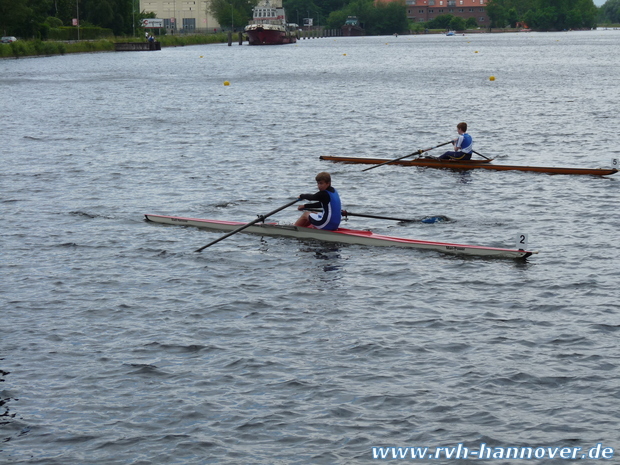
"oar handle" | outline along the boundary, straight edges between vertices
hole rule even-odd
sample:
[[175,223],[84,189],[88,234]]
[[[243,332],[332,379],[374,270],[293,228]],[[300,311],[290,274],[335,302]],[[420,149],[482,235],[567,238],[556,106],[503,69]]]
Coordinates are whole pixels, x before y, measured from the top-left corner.
[[[421,221],[417,219],[406,219],[382,216],[363,214],[349,212],[346,210],[341,210],[342,216],[352,216],[379,219],[389,220],[403,222],[410,222]],[[316,209],[308,208],[303,210],[317,212],[321,212],[323,209]]]
[[277,209],[274,210],[265,215],[260,215],[254,220],[228,233],[221,237],[198,249],[194,252],[200,252],[206,248],[211,246],[218,242],[247,228],[259,222],[264,221],[268,217],[292,205],[300,200],[302,200],[298,198]]
[[448,144],[453,142],[451,139],[450,141],[443,143],[427,149],[417,151],[407,155],[391,160],[378,164],[368,168],[362,170],[362,171],[366,171],[388,164],[393,163],[395,162],[414,155],[418,155],[423,153]]

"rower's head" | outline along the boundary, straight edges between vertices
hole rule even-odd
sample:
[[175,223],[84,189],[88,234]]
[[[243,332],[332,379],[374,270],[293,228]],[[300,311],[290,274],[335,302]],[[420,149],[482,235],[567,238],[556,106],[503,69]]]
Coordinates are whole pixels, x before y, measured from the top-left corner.
[[327,189],[331,186],[331,177],[329,173],[325,172],[320,172],[315,178],[318,187],[320,191],[323,191]]
[[467,123],[463,122],[461,122],[457,124],[457,130],[462,134],[467,132]]

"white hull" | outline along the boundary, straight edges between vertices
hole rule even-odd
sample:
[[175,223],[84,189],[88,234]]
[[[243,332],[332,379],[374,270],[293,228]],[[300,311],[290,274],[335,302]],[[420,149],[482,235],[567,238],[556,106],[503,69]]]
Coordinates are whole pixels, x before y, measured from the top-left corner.
[[[467,255],[500,258],[526,258],[536,252],[520,250],[428,241],[400,238],[376,234],[368,231],[344,229],[341,228],[335,231],[327,231],[290,225],[280,225],[265,223],[258,223],[244,229],[243,232],[251,233],[266,236],[279,236],[339,243],[372,246],[388,246],[432,250],[450,254]],[[196,227],[205,229],[230,232],[247,223],[214,220],[200,219],[147,214],[144,218],[155,223]]]

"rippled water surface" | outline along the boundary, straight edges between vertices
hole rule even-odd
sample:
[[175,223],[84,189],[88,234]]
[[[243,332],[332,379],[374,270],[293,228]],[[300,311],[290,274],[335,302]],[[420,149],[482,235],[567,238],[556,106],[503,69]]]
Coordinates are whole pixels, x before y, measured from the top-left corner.
[[[459,121],[468,121],[477,151],[507,165],[605,167],[618,155],[620,31],[314,39],[283,47],[193,46],[152,53],[106,53],[0,61],[2,257],[0,359],[0,464],[352,464],[373,462],[372,446],[531,446],[620,447],[618,258],[618,175],[605,178],[512,172],[456,172],[393,166],[362,172],[362,167],[319,161],[320,155],[397,157],[450,140]],[[451,221],[433,224],[399,223],[352,217],[345,226],[404,237],[512,247],[518,233],[529,234],[529,248],[540,252],[525,263],[450,256],[424,251],[333,245],[237,234],[198,254],[192,251],[222,234],[143,222],[145,212],[248,222],[315,188],[314,175],[328,169],[348,211],[398,217],[447,216]],[[298,214],[292,206],[272,218],[283,223],[293,222]]]

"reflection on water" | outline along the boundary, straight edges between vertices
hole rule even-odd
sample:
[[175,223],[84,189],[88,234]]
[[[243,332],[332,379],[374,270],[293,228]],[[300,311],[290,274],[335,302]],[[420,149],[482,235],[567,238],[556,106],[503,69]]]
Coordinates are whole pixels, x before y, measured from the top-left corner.
[[314,258],[320,261],[319,266],[322,271],[329,274],[320,278],[323,281],[334,281],[340,279],[344,270],[345,261],[341,254],[341,247],[335,244],[331,244],[311,241],[304,241],[305,244],[299,248],[299,252],[305,254],[314,254]]

